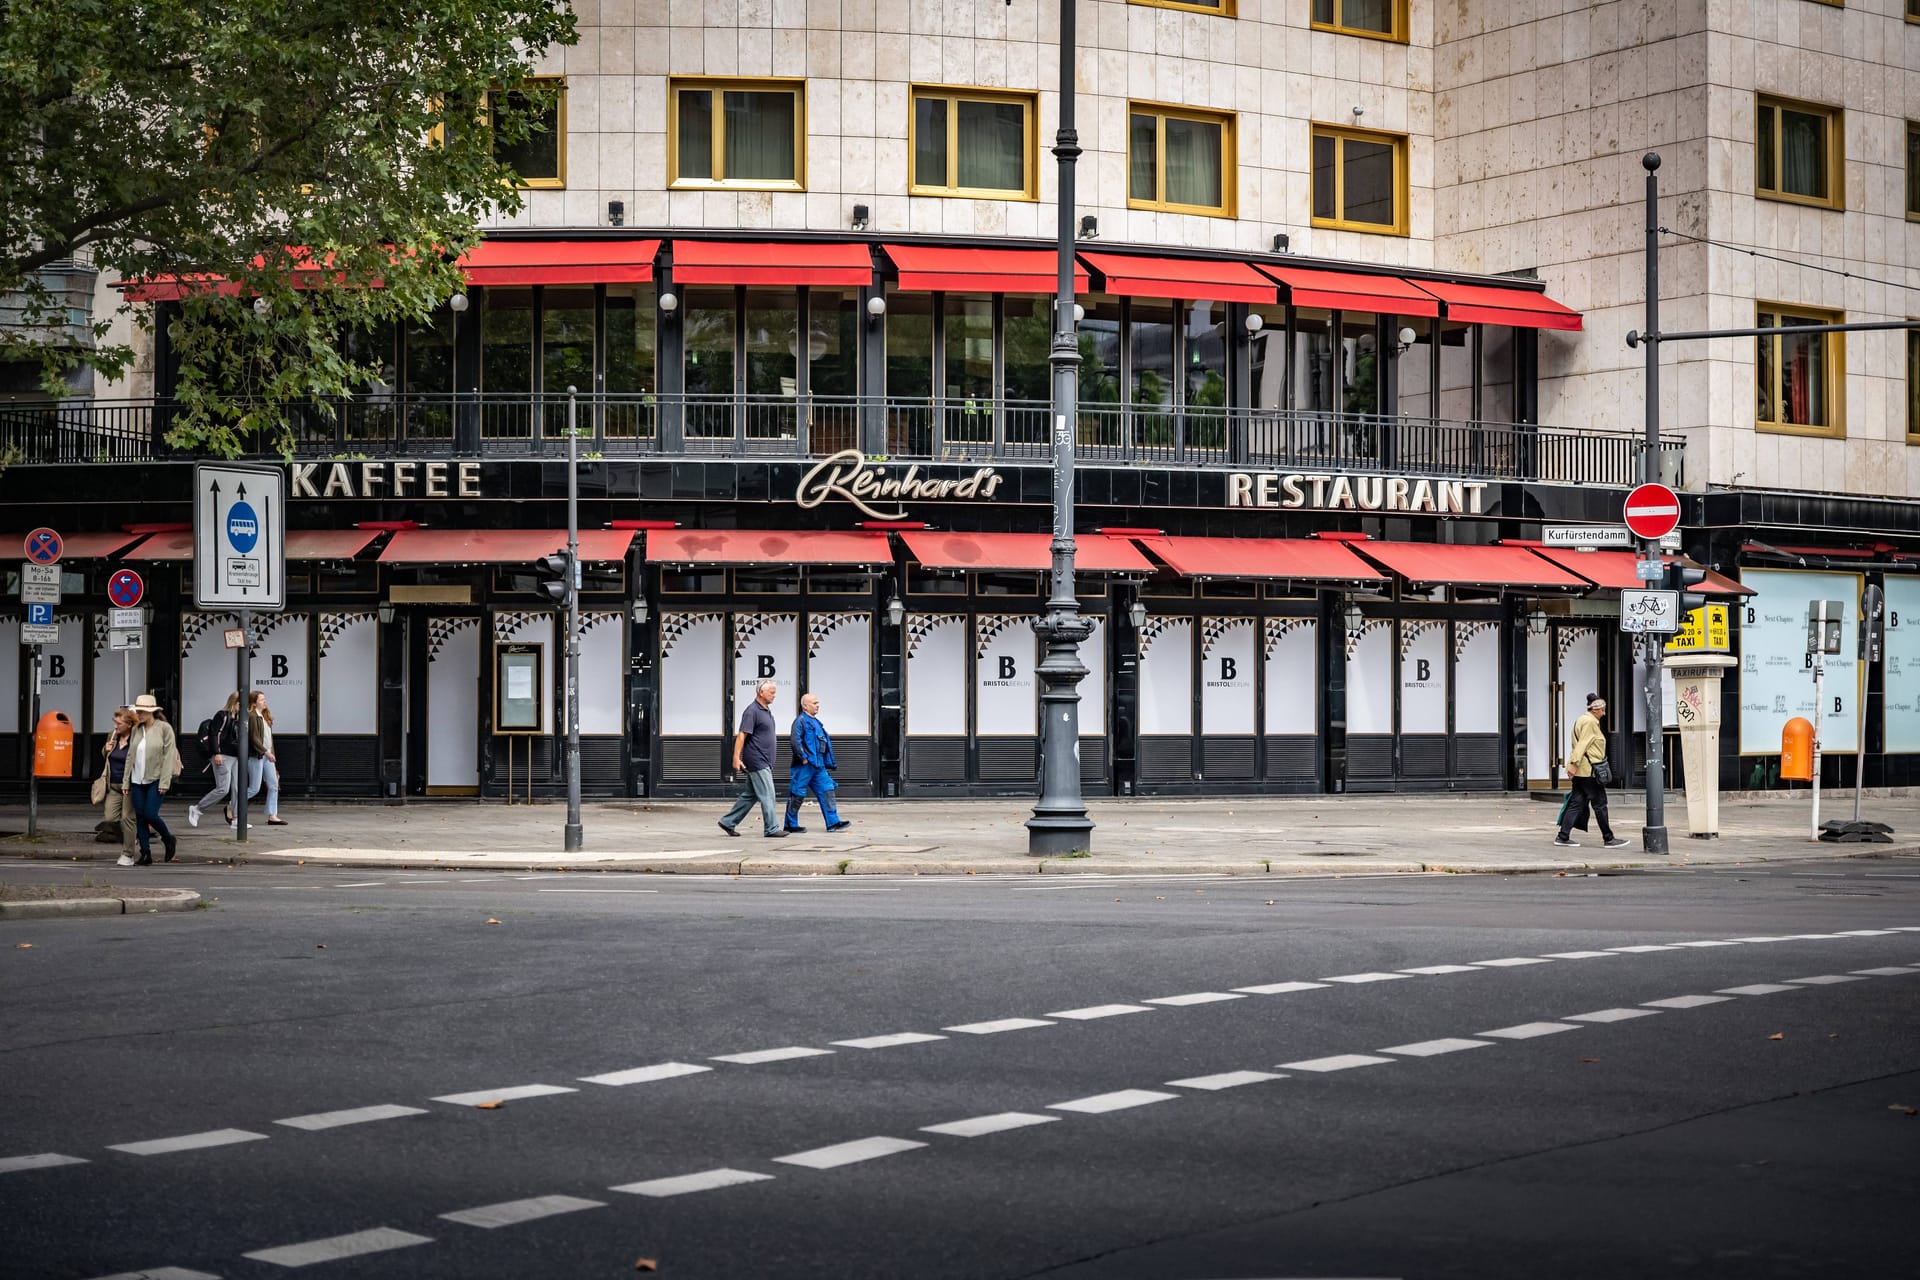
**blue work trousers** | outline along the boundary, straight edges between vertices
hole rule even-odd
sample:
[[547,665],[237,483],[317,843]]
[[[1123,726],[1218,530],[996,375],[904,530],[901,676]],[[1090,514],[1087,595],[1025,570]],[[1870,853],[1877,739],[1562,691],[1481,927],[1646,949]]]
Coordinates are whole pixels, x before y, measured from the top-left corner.
[[817,798],[825,824],[830,828],[840,822],[834,798],[836,784],[831,774],[824,768],[808,764],[795,764],[790,767],[789,790],[785,819],[787,829],[798,827],[801,808],[809,792]]

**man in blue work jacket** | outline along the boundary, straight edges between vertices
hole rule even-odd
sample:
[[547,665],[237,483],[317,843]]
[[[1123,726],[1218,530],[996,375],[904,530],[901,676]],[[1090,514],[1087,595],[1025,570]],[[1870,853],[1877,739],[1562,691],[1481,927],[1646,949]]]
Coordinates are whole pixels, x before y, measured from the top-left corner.
[[802,833],[806,829],[799,825],[800,810],[810,790],[817,798],[828,832],[848,830],[852,823],[839,817],[834,798],[836,784],[830,772],[836,767],[831,738],[818,716],[820,702],[816,695],[808,693],[801,698],[801,712],[794,721],[790,732],[791,758],[788,798],[784,828],[789,833]]

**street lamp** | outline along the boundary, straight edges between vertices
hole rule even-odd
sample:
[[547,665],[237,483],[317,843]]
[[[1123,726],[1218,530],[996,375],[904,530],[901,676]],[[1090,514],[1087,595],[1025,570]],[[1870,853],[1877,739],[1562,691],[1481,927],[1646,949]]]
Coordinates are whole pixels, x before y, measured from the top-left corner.
[[1078,389],[1078,349],[1074,265],[1075,232],[1074,167],[1080,152],[1074,122],[1076,0],[1060,0],[1058,55],[1060,81],[1059,126],[1053,151],[1058,163],[1057,254],[1058,283],[1054,312],[1054,337],[1049,358],[1053,376],[1053,525],[1050,597],[1033,627],[1045,653],[1037,669],[1041,684],[1041,792],[1027,825],[1030,855],[1055,856],[1090,849],[1092,826],[1082,797],[1078,745],[1078,684],[1088,673],[1079,656],[1079,645],[1091,634],[1091,622],[1080,616],[1074,585],[1074,452]]
[[460,316],[469,308],[469,297],[463,292],[454,292],[448,302],[450,317],[449,372],[453,411],[453,434],[457,443],[462,427],[460,410],[461,397],[458,379],[458,324]]

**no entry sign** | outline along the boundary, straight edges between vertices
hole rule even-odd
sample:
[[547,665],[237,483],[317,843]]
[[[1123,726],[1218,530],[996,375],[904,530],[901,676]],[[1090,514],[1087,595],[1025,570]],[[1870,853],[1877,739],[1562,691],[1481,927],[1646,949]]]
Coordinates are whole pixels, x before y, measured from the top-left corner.
[[1629,492],[1625,503],[1624,522],[1634,535],[1643,539],[1658,540],[1674,530],[1680,522],[1680,502],[1674,491],[1663,484],[1641,484]]

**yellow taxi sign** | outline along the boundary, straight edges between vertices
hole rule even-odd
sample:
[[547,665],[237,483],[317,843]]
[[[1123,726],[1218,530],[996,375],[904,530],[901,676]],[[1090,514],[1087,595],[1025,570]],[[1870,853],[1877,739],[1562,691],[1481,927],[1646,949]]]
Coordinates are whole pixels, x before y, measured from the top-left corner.
[[1729,609],[1726,604],[1709,604],[1688,612],[1681,618],[1679,628],[1666,644],[1664,650],[1668,653],[1692,653],[1715,652],[1730,652]]

